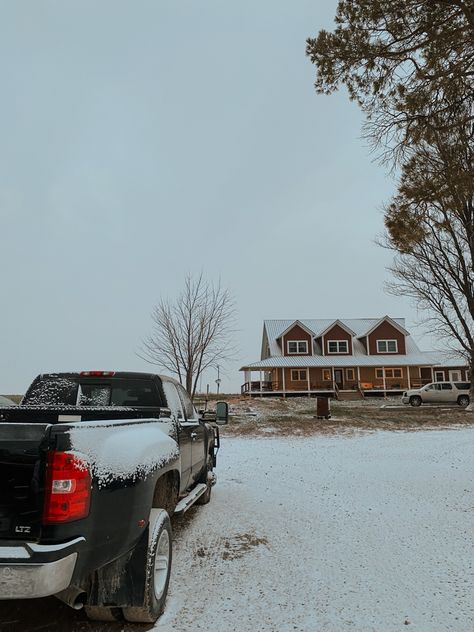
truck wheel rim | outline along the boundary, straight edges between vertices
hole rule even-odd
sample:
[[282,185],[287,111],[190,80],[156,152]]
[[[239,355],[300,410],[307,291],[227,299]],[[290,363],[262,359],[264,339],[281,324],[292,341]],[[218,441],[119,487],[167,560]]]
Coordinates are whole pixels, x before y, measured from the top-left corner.
[[159,599],[162,597],[165,587],[167,579],[169,567],[169,536],[168,531],[164,530],[161,534],[158,541],[155,557],[154,568],[154,590],[156,598]]

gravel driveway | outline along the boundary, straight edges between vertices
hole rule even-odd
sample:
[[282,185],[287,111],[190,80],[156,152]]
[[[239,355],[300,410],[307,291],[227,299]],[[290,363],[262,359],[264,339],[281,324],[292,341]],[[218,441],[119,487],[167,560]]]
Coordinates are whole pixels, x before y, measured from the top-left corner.
[[[158,631],[275,632],[293,631],[338,632],[345,630],[388,632],[401,630],[467,632],[474,630],[474,429],[414,432],[380,432],[350,436],[324,436],[258,439],[226,438],[220,455],[219,478],[210,506],[193,508],[181,519],[174,521],[175,549],[172,583],[165,613],[155,627]],[[114,631],[148,630],[150,626],[88,623],[82,613],[73,612],[52,599],[33,602],[0,603],[0,630],[22,632],[29,630]]]

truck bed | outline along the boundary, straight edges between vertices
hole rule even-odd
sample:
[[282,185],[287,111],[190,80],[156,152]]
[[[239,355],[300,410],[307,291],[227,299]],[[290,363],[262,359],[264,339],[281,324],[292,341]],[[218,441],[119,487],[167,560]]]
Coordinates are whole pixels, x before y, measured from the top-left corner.
[[162,408],[140,407],[131,408],[127,407],[116,407],[112,406],[102,407],[45,406],[18,406],[12,407],[0,408],[0,423],[56,424],[71,421],[85,421],[108,420],[157,418],[169,411]]

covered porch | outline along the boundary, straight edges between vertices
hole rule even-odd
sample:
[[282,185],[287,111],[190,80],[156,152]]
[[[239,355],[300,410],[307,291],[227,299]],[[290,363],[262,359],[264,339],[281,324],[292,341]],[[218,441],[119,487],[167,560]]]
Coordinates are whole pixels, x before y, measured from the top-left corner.
[[250,367],[244,367],[244,382],[241,387],[241,394],[252,397],[305,395],[310,396],[324,395],[341,399],[352,394],[357,397],[398,395],[411,388],[418,388],[427,383],[433,381],[433,372],[431,367],[423,367],[423,371],[418,367],[399,367],[395,369],[390,367],[300,367],[295,368],[291,367],[267,367],[263,369]]

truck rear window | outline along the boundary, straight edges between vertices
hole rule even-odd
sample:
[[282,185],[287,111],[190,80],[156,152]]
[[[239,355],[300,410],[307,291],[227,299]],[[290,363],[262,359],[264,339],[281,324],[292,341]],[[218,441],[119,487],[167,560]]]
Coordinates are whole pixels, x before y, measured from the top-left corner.
[[106,381],[100,380],[48,376],[34,382],[22,401],[22,405],[39,406],[61,406],[106,407],[113,406],[136,407],[158,407],[162,406],[160,396],[153,381],[140,379],[114,378]]

